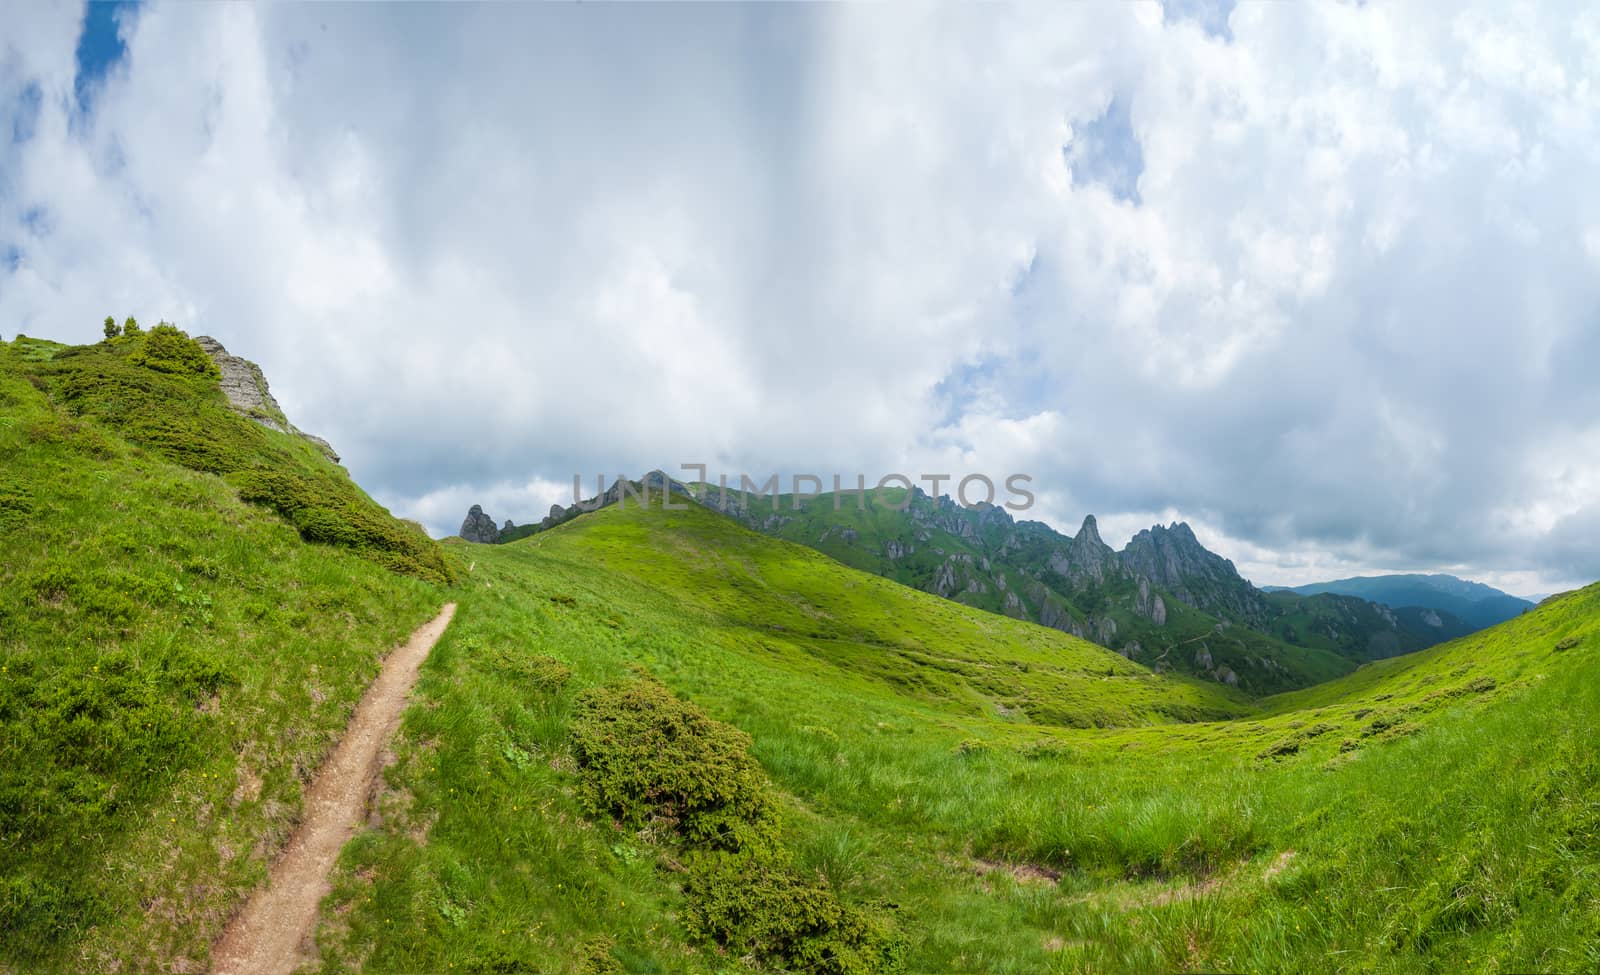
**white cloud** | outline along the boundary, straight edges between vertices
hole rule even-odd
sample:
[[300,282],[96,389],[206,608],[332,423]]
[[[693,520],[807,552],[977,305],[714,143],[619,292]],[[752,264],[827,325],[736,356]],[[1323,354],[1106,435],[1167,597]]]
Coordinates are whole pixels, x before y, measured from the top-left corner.
[[[473,499],[502,519],[542,516],[544,488],[571,478],[697,461],[737,471],[1027,470],[1050,517],[1071,531],[1089,509],[1125,535],[1143,518],[1184,519],[1264,583],[1321,571],[1447,566],[1558,585],[1600,574],[1600,551],[1573,533],[1600,516],[1577,486],[1600,404],[1583,363],[1596,361],[1597,96],[1600,20],[1585,9],[1339,5],[1248,5],[1195,18],[1146,6],[1008,8],[143,6],[127,32],[128,60],[107,79],[85,124],[70,122],[78,10],[34,5],[17,10],[0,45],[0,123],[13,121],[29,84],[41,93],[32,137],[0,146],[0,329],[82,340],[107,312],[171,318],[261,362],[295,421],[332,439],[359,479],[398,511],[450,532]],[[1138,144],[1137,203],[1072,167],[1073,143],[1116,103]]]

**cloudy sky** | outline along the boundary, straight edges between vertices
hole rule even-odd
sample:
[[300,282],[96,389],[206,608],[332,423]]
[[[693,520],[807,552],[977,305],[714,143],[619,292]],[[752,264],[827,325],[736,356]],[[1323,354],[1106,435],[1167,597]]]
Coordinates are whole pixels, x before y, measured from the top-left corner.
[[716,473],[1031,473],[1042,518],[1070,532],[1091,511],[1113,545],[1148,523],[1182,518],[1258,583],[1290,583],[1377,570],[1449,569],[1527,594],[1600,578],[1600,14],[1495,1],[1471,9],[1419,4],[1051,4],[1043,6],[335,5],[11,6],[0,29],[0,332],[89,342],[105,314],[171,319],[261,363],[292,420],[334,442],[357,480],[396,511],[450,534],[475,500],[498,519],[533,520],[585,477],[704,462]]

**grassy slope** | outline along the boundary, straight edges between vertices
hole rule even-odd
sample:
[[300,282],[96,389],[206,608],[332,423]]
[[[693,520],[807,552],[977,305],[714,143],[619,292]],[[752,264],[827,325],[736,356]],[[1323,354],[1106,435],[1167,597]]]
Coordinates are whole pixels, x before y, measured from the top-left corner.
[[[700,510],[671,513],[608,509],[516,545],[473,548],[478,568],[462,591],[459,617],[427,666],[389,774],[384,823],[348,847],[321,934],[327,969],[690,972],[746,970],[744,962],[684,941],[684,898],[668,850],[583,813],[566,728],[576,689],[643,669],[753,736],[755,753],[786,799],[786,840],[802,870],[825,877],[852,903],[889,902],[911,946],[908,971],[1581,971],[1600,965],[1600,756],[1591,729],[1600,712],[1600,587],[1584,591],[1499,628],[1269,702],[1265,713],[1209,723],[1165,724],[1150,692],[1165,685],[1194,707],[1207,688],[1136,675],[1113,655],[1035,627],[980,615],[837,568],[799,549],[762,540]],[[533,654],[553,655],[573,668],[573,685],[552,695],[525,679]],[[995,707],[1038,700],[1063,686],[1061,706],[1028,716]],[[1092,699],[1072,693],[1104,663],[1113,674]],[[1059,886],[983,860],[1063,871]],[[1074,713],[1117,718],[1112,728],[1064,728]]]
[[[1166,594],[1167,621],[1160,627],[1132,609],[1137,586],[1131,579],[1117,579],[1091,591],[1074,591],[1070,583],[1047,568],[1050,554],[1061,547],[1061,537],[1026,542],[1005,560],[990,560],[991,567],[1007,581],[1004,591],[989,584],[991,572],[970,572],[985,584],[983,591],[955,593],[956,602],[1005,614],[1007,593],[1019,594],[1035,619],[1041,609],[1030,591],[1042,580],[1075,618],[1111,616],[1118,628],[1113,644],[1146,665],[1196,674],[1202,648],[1215,666],[1232,668],[1246,689],[1268,693],[1325,681],[1349,672],[1353,665],[1333,652],[1335,645],[1293,646],[1273,636],[1239,626],[1219,628],[1217,619]],[[864,501],[840,495],[838,510],[832,493],[796,504],[795,495],[780,495],[775,510],[770,497],[751,495],[749,512],[768,534],[814,548],[845,564],[928,591],[941,565],[954,555],[977,565],[1000,546],[999,528],[985,528],[972,512],[961,510],[948,517],[975,525],[973,537],[958,536],[932,523],[914,521],[889,505],[903,503],[904,489],[868,490]],[[909,553],[894,559],[886,554],[888,543],[896,543]],[[936,510],[932,501],[924,498],[913,502],[928,511]],[[694,488],[716,495],[718,486],[701,483]],[[1038,578],[1023,573],[1019,567],[1032,567]]]
[[[78,364],[123,371],[126,348],[101,347],[61,358],[64,347],[25,340],[0,346],[0,971],[197,971],[222,924],[264,870],[296,818],[301,787],[338,735],[385,651],[435,611],[444,598],[438,586],[390,572],[352,550],[309,544],[277,514],[241,501],[227,480],[171,462],[172,449],[130,444],[120,432],[126,423],[97,422],[93,408],[77,412],[59,390]],[[266,431],[219,408],[215,385],[172,386],[155,377],[174,398],[163,407],[216,424],[214,440],[259,444],[274,463],[336,481],[345,475],[299,439]]]
[[1430,626],[1424,619],[1425,610],[1415,607],[1387,610],[1398,624],[1391,630],[1380,604],[1330,593],[1302,595],[1289,589],[1267,593],[1267,601],[1281,614],[1271,622],[1271,631],[1285,642],[1328,649],[1355,660],[1379,659],[1409,653],[1475,632],[1477,628],[1444,611],[1435,613],[1439,626]]

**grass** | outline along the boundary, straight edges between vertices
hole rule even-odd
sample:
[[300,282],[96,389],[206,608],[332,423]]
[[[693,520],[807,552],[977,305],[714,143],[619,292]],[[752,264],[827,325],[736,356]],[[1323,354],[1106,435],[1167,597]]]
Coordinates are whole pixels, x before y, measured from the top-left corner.
[[[775,791],[792,875],[824,880],[845,905],[878,909],[906,943],[905,970],[919,972],[1589,970],[1599,959],[1600,756],[1589,730],[1600,708],[1594,651],[1600,648],[1600,589],[1589,589],[1504,626],[1419,654],[1369,665],[1336,682],[1254,704],[1169,676],[1146,675],[1107,651],[1041,628],[994,618],[842,568],[808,550],[756,536],[707,511],[645,511],[606,509],[512,546],[479,547],[455,623],[429,662],[402,731],[384,802],[394,814],[347,849],[320,933],[325,971],[586,971],[598,951],[622,972],[707,972],[765,970],[692,929],[704,896],[676,843],[645,826],[593,813],[571,730],[583,689],[648,676],[743,732]],[[556,693],[532,689],[516,675],[522,659],[555,658],[571,677]],[[1097,689],[1029,712],[1051,690],[1093,680]],[[1191,707],[1225,720],[1184,721]],[[1155,704],[1166,696],[1190,702],[1176,711]]]
[[[1297,645],[1245,626],[1231,626],[1155,587],[1143,592],[1132,573],[1110,572],[1101,580],[1067,579],[1051,563],[1068,540],[1037,521],[1011,524],[995,512],[941,505],[924,495],[907,502],[905,488],[866,489],[862,498],[828,493],[812,498],[750,494],[742,521],[764,533],[811,547],[844,564],[923,590],[944,592],[959,603],[1018,618],[1050,619],[1046,604],[1092,634],[1089,621],[1113,622],[1115,631],[1096,640],[1153,669],[1211,677],[1231,672],[1240,687],[1252,693],[1272,693],[1329,680],[1354,669],[1341,641],[1315,641]],[[1166,618],[1158,625],[1140,605],[1155,596],[1162,597]],[[691,486],[714,506],[721,504],[721,486],[699,483]],[[729,499],[738,504],[738,494],[730,486]]]
[[753,533],[710,511],[608,508],[510,545],[472,547],[470,561],[416,540],[298,438],[265,430],[225,409],[209,376],[138,366],[138,339],[78,349],[19,339],[0,353],[0,972],[193,971],[294,825],[301,794],[389,647],[452,598],[461,608],[422,671],[368,828],[344,849],[316,936],[324,972],[724,972],[1593,971],[1600,966],[1600,586],[1573,593],[1490,630],[1267,699],[1140,665],[1084,641],[905,588],[799,546]]
[[[227,917],[256,882],[297,818],[300,791],[342,729],[386,650],[436,611],[444,596],[436,585],[392,572],[348,549],[310,544],[278,514],[243,501],[228,480],[172,462],[172,451],[128,441],[125,422],[104,422],[59,394],[72,362],[124,356],[132,343],[61,359],[65,347],[22,339],[0,347],[0,972],[198,970]],[[269,457],[302,458],[294,439],[262,430],[259,441]],[[154,387],[173,391],[178,408],[205,395],[207,387]],[[195,415],[217,418],[208,398]]]

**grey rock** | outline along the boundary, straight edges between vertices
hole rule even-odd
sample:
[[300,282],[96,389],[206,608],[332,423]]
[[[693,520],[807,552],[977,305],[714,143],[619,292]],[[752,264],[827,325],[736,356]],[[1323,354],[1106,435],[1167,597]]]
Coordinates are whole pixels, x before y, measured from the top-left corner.
[[246,359],[231,354],[214,338],[203,335],[193,337],[195,341],[217,366],[220,374],[219,384],[233,410],[272,430],[301,437],[315,446],[336,464],[342,460],[327,441],[295,428],[271,393],[266,378],[258,365]]
[[1041,602],[1039,613],[1039,622],[1045,626],[1066,632],[1071,632],[1072,622],[1070,616],[1054,598],[1047,598]]
[[465,541],[483,544],[493,544],[498,542],[499,532],[492,517],[485,514],[480,505],[475,504],[470,508],[459,532],[460,537]]
[[1232,562],[1204,548],[1186,523],[1176,522],[1166,527],[1157,525],[1138,533],[1118,555],[1122,564],[1190,605],[1215,615],[1241,622],[1256,628],[1264,628],[1274,614],[1264,594],[1239,575]]

